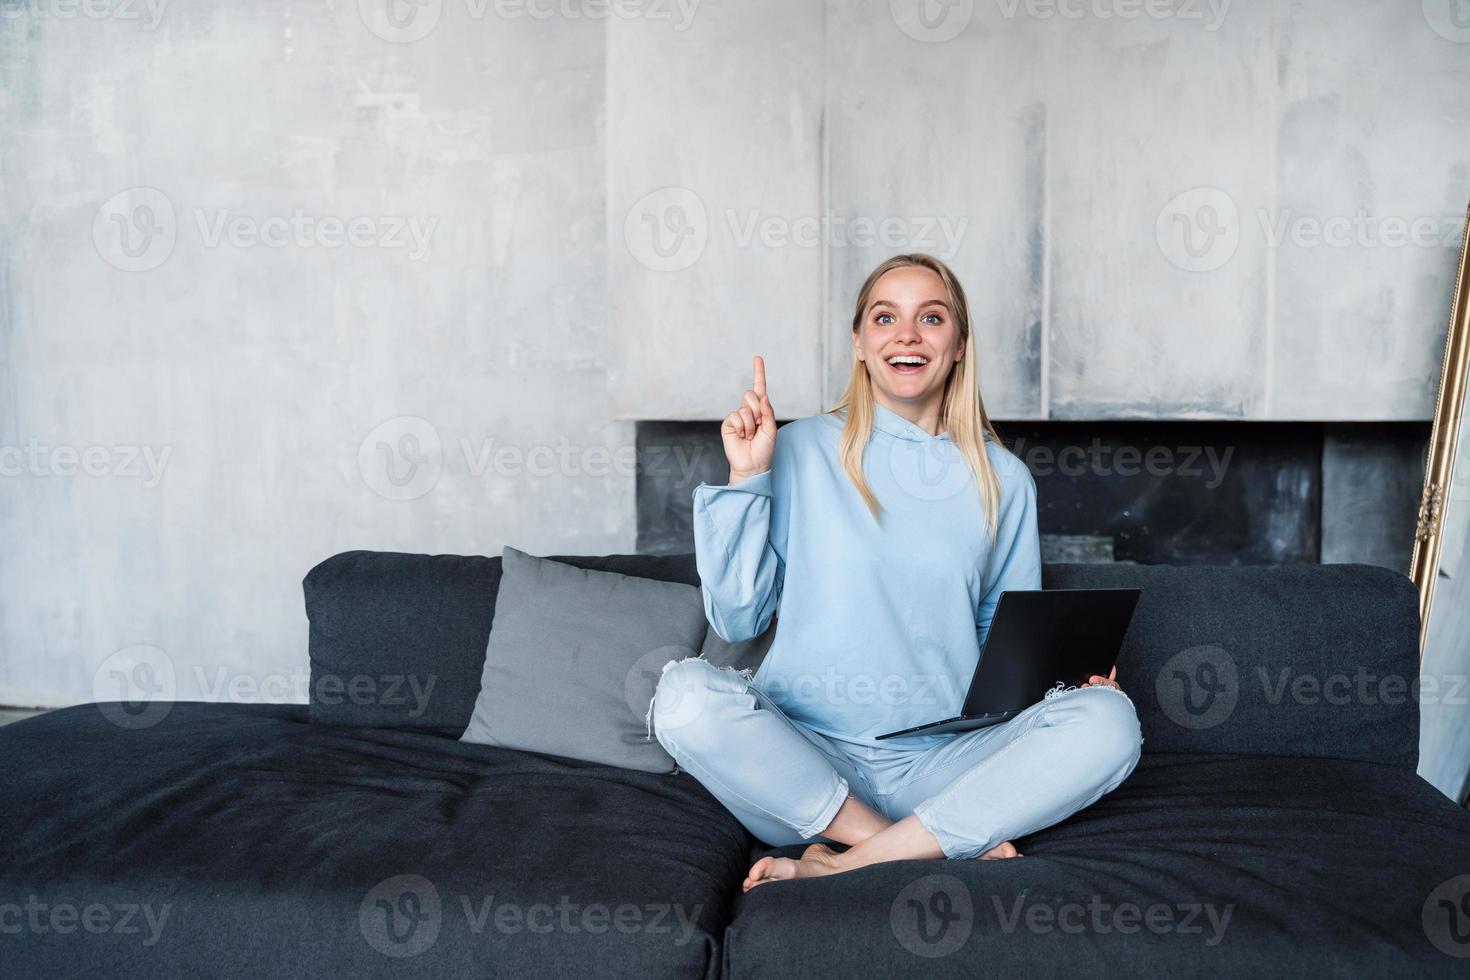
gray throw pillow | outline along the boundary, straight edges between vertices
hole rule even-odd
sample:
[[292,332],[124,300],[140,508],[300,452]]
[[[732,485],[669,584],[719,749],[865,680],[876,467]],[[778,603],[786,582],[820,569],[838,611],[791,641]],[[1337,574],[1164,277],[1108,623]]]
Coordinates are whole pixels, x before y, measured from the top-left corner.
[[698,654],[708,631],[700,590],[693,586],[579,568],[506,546],[502,555],[503,571],[477,701],[462,741],[544,753],[650,772],[672,772],[676,765],[656,739],[647,737],[645,715],[665,662]]

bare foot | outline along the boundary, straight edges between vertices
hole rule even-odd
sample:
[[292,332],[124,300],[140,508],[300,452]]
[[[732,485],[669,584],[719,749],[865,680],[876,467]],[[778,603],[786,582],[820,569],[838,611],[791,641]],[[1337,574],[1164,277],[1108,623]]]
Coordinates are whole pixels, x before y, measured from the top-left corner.
[[991,849],[978,857],[978,859],[985,860],[1002,859],[1023,856],[1010,841],[1006,841]]
[[800,859],[765,857],[757,861],[750,870],[742,886],[742,891],[747,892],[755,886],[771,881],[820,876],[835,873],[839,870],[835,864],[836,855],[827,844],[815,843],[805,849]]

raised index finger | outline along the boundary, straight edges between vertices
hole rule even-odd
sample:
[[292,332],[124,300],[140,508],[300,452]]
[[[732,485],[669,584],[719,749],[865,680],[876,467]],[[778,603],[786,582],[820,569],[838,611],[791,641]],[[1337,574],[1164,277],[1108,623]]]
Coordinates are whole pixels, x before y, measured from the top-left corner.
[[765,397],[766,393],[766,383],[763,359],[759,354],[754,357],[754,384],[753,389],[757,396],[761,397]]

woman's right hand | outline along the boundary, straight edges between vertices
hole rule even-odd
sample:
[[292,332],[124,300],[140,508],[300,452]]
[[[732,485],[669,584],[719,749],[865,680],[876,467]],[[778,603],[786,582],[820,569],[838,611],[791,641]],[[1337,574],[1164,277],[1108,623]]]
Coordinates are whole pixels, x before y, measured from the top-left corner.
[[756,355],[754,359],[754,386],[744,392],[741,406],[724,419],[721,430],[724,449],[730,469],[730,483],[735,483],[769,469],[773,460],[777,430],[774,412],[766,393],[765,372],[762,356]]

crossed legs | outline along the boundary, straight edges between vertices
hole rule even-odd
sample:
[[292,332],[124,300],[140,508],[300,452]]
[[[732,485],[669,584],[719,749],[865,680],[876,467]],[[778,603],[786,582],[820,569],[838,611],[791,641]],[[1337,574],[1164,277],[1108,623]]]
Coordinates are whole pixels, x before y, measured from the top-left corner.
[[[744,675],[695,658],[666,664],[652,708],[658,739],[682,767],[696,777],[759,839],[778,846],[817,838],[851,846],[840,854],[820,843],[810,846],[800,859],[764,858],[754,864],[744,884],[746,890],[766,881],[835,873],[891,860],[1017,856],[1012,840],[1058,822],[1116,788],[1137,764],[1142,740],[1131,702],[1119,691],[1104,687],[1081,688],[1047,698],[1004,724],[958,735],[919,753],[880,806],[869,805],[857,792],[877,798],[875,789],[840,750],[790,720],[767,700],[762,705]],[[894,821],[879,811],[907,814]]]

